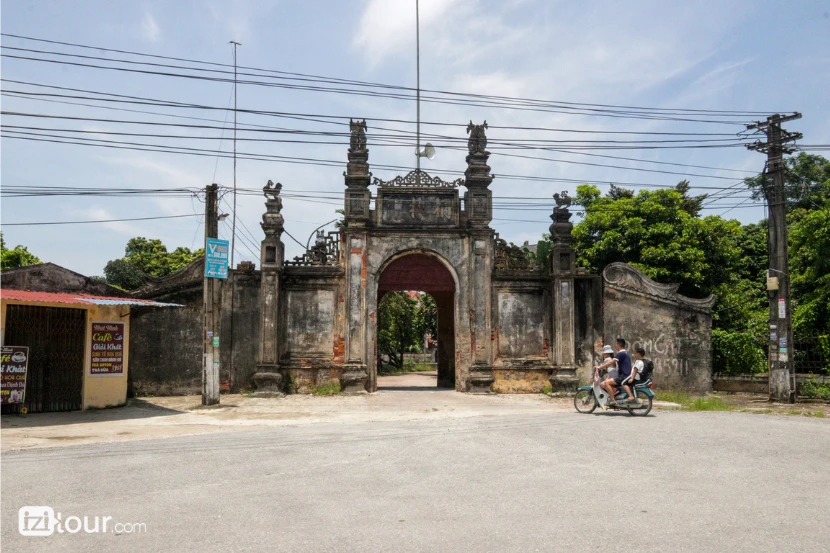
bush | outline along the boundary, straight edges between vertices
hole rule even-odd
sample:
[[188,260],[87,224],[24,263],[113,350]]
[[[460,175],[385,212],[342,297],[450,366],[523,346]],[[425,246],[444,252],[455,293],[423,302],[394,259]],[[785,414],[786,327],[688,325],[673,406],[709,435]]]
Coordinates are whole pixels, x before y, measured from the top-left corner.
[[736,375],[741,374],[752,374],[767,372],[767,363],[765,352],[766,342],[758,339],[750,334],[741,332],[730,332],[714,329],[712,333],[713,368],[716,373]]
[[810,379],[802,383],[799,387],[799,395],[806,398],[825,400],[830,400],[830,384],[823,384],[818,382],[813,378]]

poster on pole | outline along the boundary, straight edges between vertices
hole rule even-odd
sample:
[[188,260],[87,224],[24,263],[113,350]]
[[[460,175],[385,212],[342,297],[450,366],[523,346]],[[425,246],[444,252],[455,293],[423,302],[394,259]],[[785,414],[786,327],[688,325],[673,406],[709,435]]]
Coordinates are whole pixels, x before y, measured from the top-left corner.
[[22,404],[24,401],[29,353],[29,348],[25,346],[2,346],[0,354],[0,404]]
[[785,319],[786,317],[786,303],[785,298],[779,298],[778,303],[778,311],[779,319]]
[[100,321],[91,323],[92,334],[89,371],[91,376],[122,376],[124,372],[124,364],[125,322]]
[[208,238],[205,253],[205,277],[226,279],[228,275],[229,249],[229,242],[226,240],[222,240],[214,238]]

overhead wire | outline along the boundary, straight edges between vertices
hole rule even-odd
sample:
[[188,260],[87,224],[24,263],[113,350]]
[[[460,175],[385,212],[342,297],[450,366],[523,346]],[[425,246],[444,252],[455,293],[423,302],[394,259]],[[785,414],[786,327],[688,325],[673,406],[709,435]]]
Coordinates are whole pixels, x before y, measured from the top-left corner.
[[[553,104],[559,106],[571,106],[582,109],[595,108],[602,109],[648,111],[659,113],[672,113],[717,114],[722,116],[763,115],[768,113],[737,110],[713,110],[614,105],[610,104],[592,104],[513,97],[423,89],[427,92],[477,99],[495,100],[534,104]],[[414,91],[412,87],[385,84],[273,70],[243,66],[238,68],[260,72],[251,76],[308,81],[397,90]],[[71,43],[3,33],[3,35],[15,38],[101,51],[108,51],[135,56],[176,61],[228,68],[224,73],[230,73],[230,64],[226,64],[168,56],[164,56]],[[204,68],[189,66],[170,66],[170,64],[152,64],[145,62],[88,56],[64,52],[44,51],[20,48],[19,51],[97,59],[103,61],[142,64],[194,70],[205,70]],[[215,72],[220,70],[209,70]]]

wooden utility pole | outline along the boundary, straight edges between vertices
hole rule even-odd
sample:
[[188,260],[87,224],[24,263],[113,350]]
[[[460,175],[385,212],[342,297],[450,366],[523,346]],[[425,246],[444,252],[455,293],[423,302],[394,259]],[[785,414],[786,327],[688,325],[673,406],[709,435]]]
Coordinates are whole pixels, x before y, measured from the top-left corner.
[[762,184],[769,210],[768,235],[769,266],[767,284],[770,303],[769,308],[769,392],[771,401],[795,403],[796,391],[790,289],[788,265],[787,196],[784,184],[784,155],[795,151],[790,145],[802,137],[801,133],[789,133],[781,128],[781,123],[801,118],[801,113],[785,116],[776,114],[746,127],[766,134],[767,142],[758,141],[746,146],[751,150],[767,153],[767,165],[763,175]]
[[[219,382],[219,350],[218,345],[220,314],[219,284],[215,278],[209,278],[206,274],[203,278],[203,315],[204,319],[203,342],[202,405],[214,405],[220,403]],[[218,184],[212,184],[206,187],[205,215],[204,219],[205,235],[204,247],[207,254],[208,238],[218,238]]]

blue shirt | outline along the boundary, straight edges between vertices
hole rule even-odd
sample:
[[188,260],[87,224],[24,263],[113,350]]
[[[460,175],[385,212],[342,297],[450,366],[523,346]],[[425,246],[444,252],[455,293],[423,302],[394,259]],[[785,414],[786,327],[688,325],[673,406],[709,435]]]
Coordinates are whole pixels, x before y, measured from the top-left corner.
[[617,359],[618,365],[619,376],[623,378],[630,376],[632,371],[632,366],[630,356],[625,350],[621,350],[615,355],[615,359]]

